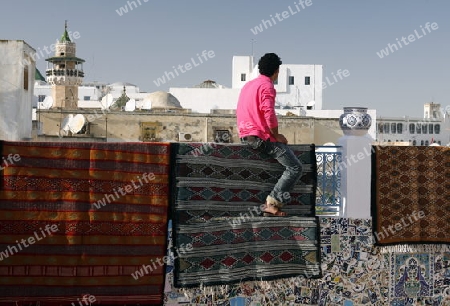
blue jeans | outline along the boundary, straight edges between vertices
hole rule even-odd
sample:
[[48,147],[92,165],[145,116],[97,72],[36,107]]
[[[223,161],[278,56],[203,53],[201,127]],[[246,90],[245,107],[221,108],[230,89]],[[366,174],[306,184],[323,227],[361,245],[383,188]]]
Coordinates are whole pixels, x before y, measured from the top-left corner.
[[254,149],[264,153],[277,160],[285,169],[282,175],[268,196],[275,200],[273,204],[279,208],[280,208],[291,200],[290,193],[302,175],[303,171],[302,164],[289,147],[289,146],[283,143],[266,141],[256,136],[249,136],[242,139],[242,142],[245,143]]

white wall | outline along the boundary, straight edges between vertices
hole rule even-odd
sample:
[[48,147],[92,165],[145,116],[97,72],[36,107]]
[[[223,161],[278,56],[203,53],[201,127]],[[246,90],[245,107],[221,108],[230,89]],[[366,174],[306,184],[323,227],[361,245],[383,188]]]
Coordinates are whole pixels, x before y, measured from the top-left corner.
[[182,107],[186,109],[190,109],[194,112],[203,113],[210,113],[210,109],[236,109],[237,103],[241,89],[217,88],[170,88],[169,91],[172,95],[178,99]]
[[[299,106],[305,107],[310,101],[316,101],[312,109],[321,110],[322,108],[322,65],[304,65],[282,64],[280,67],[280,71],[278,79],[278,84],[274,86],[277,91],[277,102],[282,105]],[[294,76],[294,85],[289,85],[289,77]],[[305,85],[305,77],[310,77],[310,85]]]
[[[253,73],[254,68],[253,57],[251,56],[233,56],[232,63],[232,88],[240,89],[248,81],[254,78],[255,76]],[[246,81],[241,81],[241,74],[246,74]]]
[[[277,96],[276,100],[279,105],[302,106],[306,107],[309,102],[315,101],[314,109],[322,110],[322,89],[323,65],[314,65],[286,64],[283,63],[280,67],[278,82],[275,86],[277,92]],[[252,79],[256,78],[259,74],[257,62],[252,66],[254,59],[250,56],[234,56],[232,64],[232,88],[238,89],[242,88],[245,83]],[[294,76],[294,84],[289,86],[289,77]],[[305,77],[310,77],[310,85],[305,85]],[[241,81],[241,74],[246,73],[246,81]]]
[[[32,110],[34,83],[36,64],[34,58],[35,50],[25,42],[21,40],[0,40],[0,140],[17,141],[31,139],[32,123]],[[24,89],[24,76],[25,68],[28,72],[28,89]]]

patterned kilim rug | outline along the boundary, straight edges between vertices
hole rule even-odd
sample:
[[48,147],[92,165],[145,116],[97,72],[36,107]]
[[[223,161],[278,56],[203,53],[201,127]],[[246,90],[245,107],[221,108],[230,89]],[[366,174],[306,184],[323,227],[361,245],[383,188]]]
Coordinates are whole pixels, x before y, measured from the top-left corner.
[[69,305],[78,303],[111,304],[143,303],[160,305],[162,301],[164,277],[163,264],[150,264],[164,257],[167,237],[168,184],[170,153],[169,143],[57,143],[1,142],[0,200],[0,302],[38,302],[42,305],[50,303]]
[[378,146],[374,148],[373,169],[373,199],[372,203],[374,230],[374,235],[378,245],[384,245],[404,243],[450,243],[450,157],[450,147],[402,147],[392,146],[382,147]]
[[[245,280],[278,278],[295,275],[319,276],[320,270],[317,229],[318,225],[315,217],[311,217],[314,212],[316,177],[315,150],[314,145],[293,145],[292,148],[304,165],[304,175],[294,189],[291,196],[292,202],[283,209],[290,215],[286,218],[274,217],[269,219],[258,217],[260,206],[284,170],[276,161],[253,150],[244,145],[228,145],[192,143],[180,143],[171,148],[175,158],[175,193],[173,198],[174,242],[176,256],[175,265],[175,286],[182,287],[230,283]],[[193,244],[189,251],[186,246]]]

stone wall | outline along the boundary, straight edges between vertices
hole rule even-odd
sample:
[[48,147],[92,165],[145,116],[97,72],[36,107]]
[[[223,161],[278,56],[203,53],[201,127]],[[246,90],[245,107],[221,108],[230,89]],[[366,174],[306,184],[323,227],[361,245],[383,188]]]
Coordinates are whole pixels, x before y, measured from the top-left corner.
[[[35,140],[41,140],[45,135],[50,136],[58,135],[62,121],[70,114],[83,114],[88,122],[87,130],[90,136],[96,138],[103,138],[109,142],[120,141],[179,141],[202,142],[214,142],[218,132],[228,131],[230,133],[229,142],[234,143],[239,142],[235,114],[200,114],[181,112],[116,112],[84,110],[71,111],[63,110],[40,110],[36,116],[43,124],[43,135]],[[286,137],[291,144],[314,143],[321,146],[326,142],[336,142],[342,135],[337,119],[316,119],[311,117],[283,116],[279,118],[279,129]],[[61,141],[70,141],[71,137],[66,137]],[[183,139],[188,134],[189,138]]]

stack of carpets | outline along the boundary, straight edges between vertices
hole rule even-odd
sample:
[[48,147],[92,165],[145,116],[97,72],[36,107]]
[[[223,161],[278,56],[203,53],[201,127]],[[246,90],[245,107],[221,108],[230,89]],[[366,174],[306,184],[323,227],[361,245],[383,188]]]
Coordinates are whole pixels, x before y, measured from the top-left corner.
[[244,145],[181,143],[173,146],[174,186],[172,202],[175,266],[175,287],[188,287],[234,283],[246,280],[264,280],[303,275],[310,278],[320,277],[320,256],[318,240],[318,221],[314,216],[316,173],[315,145],[296,145],[290,146],[303,164],[304,174],[295,187],[291,195],[291,203],[284,208],[289,217],[259,217],[261,205],[283,172],[283,168],[276,161]]

